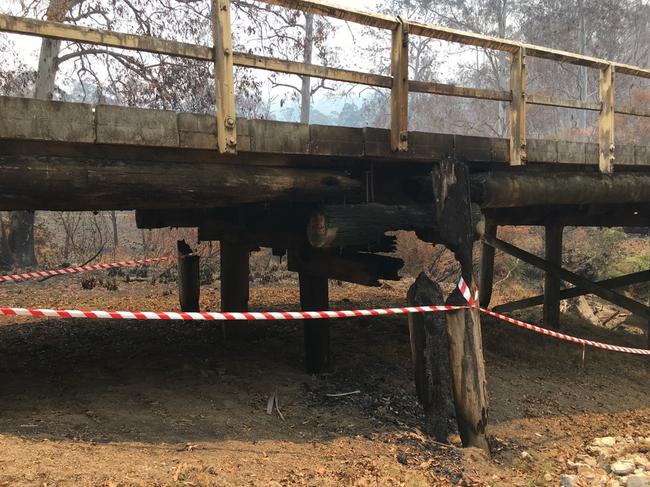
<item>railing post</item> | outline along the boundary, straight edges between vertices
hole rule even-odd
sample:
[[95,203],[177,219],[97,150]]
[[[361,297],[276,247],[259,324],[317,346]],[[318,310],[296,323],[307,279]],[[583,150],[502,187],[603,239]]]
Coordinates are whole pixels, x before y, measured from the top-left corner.
[[391,149],[394,151],[406,151],[408,148],[408,23],[398,17],[400,24],[392,33],[391,72],[393,79],[391,93]]
[[525,48],[521,47],[512,56],[510,74],[510,86],[512,99],[510,103],[509,118],[510,148],[510,166],[524,165],[526,161],[526,101],[525,97],[526,83],[526,74],[525,70],[526,60]]
[[217,146],[220,153],[236,153],[237,149],[236,115],[235,96],[233,72],[233,56],[230,13],[230,0],[212,0],[212,25],[214,48],[214,66],[216,101],[215,107],[216,113]]
[[600,95],[601,108],[599,118],[599,168],[601,173],[612,173],[615,156],[614,131],[614,111],[615,99],[614,76],[614,67],[609,65],[600,71],[600,87],[599,91]]

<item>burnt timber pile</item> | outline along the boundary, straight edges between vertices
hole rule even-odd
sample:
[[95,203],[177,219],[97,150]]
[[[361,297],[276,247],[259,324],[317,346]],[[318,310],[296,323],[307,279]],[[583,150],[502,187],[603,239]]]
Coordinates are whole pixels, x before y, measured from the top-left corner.
[[[287,258],[289,269],[298,273],[302,310],[328,309],[328,278],[378,287],[380,280],[398,280],[402,261],[394,256],[395,238],[387,233],[399,230],[413,230],[422,241],[445,245],[456,254],[464,280],[479,289],[482,306],[490,303],[495,248],[508,253],[545,271],[544,295],[500,306],[504,311],[544,303],[544,324],[558,326],[560,300],[591,292],[650,321],[650,308],[614,290],[648,280],[650,270],[595,283],[561,267],[562,231],[563,226],[648,226],[650,222],[650,145],[614,145],[614,113],[649,118],[650,109],[614,105],[614,72],[650,79],[650,70],[559,51],[337,6],[318,0],[263,0],[268,3],[390,30],[392,34],[391,76],[381,76],[232,52],[228,0],[213,0],[214,47],[83,28],[51,22],[0,15],[0,31],[165,54],[214,63],[217,116],[9,97],[0,97],[0,210],[135,210],[139,228],[197,227],[201,240],[220,241],[222,311],[248,310],[249,252],[264,246]],[[418,397],[425,407],[428,432],[446,442],[443,416],[455,415],[464,444],[488,448],[485,436],[488,406],[478,310],[466,309],[438,316],[410,317],[409,324]],[[232,70],[234,65],[389,88],[391,92],[391,129],[334,127],[236,118]],[[504,51],[511,55],[510,90],[496,91],[408,80],[408,35],[419,35]],[[408,131],[408,91],[509,102],[510,110],[509,137],[503,139]],[[600,101],[596,103],[525,94],[525,59],[528,55],[600,70]],[[599,112],[598,143],[526,139],[526,104],[546,105]],[[322,372],[331,365],[328,321],[305,322],[305,362],[309,372]],[[544,225],[547,251],[543,260],[497,238],[498,225]],[[198,302],[198,259],[186,243],[179,243],[179,291],[182,309],[195,310]],[[443,304],[438,286],[419,278],[407,297],[412,304]],[[472,248],[480,240],[482,254],[478,282],[473,279]],[[457,290],[445,302],[465,304]],[[576,287],[561,291],[561,280]],[[436,352],[444,347],[444,361]]]

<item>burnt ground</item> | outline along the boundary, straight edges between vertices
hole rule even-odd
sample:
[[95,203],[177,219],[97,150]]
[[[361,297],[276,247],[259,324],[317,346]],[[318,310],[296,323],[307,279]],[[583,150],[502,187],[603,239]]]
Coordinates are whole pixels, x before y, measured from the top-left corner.
[[[333,372],[311,377],[302,368],[302,333],[298,322],[236,325],[225,330],[213,323],[58,320],[0,317],[0,485],[210,486],[227,485],[556,485],[567,461],[598,436],[650,435],[650,361],[646,358],[588,349],[583,363],[581,348],[483,318],[484,341],[491,403],[489,430],[493,451],[491,460],[479,452],[430,442],[418,430],[423,414],[415,399],[405,316],[332,321]],[[81,290],[79,276],[0,287],[1,305],[106,309],[178,309],[173,284],[118,283],[118,290]],[[403,305],[407,284],[402,283],[375,289],[331,284],[332,307],[341,309]],[[252,286],[252,309],[297,309],[297,282],[289,280]],[[641,334],[596,328],[565,314],[565,332],[640,348],[646,343]],[[202,288],[202,307],[209,309],[218,306],[218,289]],[[277,391],[280,412],[266,413],[268,397]],[[539,308],[519,316],[537,321]],[[325,394],[358,391],[354,394],[335,398]]]

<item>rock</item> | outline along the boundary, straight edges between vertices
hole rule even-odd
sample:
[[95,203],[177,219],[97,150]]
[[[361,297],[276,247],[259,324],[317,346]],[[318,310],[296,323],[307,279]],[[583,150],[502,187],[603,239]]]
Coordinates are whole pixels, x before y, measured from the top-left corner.
[[644,474],[635,474],[627,476],[627,482],[626,487],[650,487],[650,479]]
[[618,461],[610,465],[611,472],[615,474],[620,476],[627,475],[635,471],[635,465],[633,462],[625,461]]
[[592,441],[592,445],[594,446],[601,447],[612,447],[614,446],[616,442],[616,438],[609,436],[611,437],[606,437],[596,438]]
[[400,450],[398,450],[396,457],[397,461],[401,464],[404,465],[408,464],[408,455],[404,452]]
[[650,472],[650,460],[644,456],[642,455],[637,455],[634,457],[634,461],[637,467],[645,470],[649,470]]
[[553,477],[552,477],[551,473],[549,473],[547,472],[544,476],[544,480],[547,482],[551,482]]
[[526,451],[522,451],[520,455],[522,459],[527,460],[532,460],[532,456]]
[[567,475],[565,474],[560,476],[560,483],[561,487],[578,487],[578,477],[575,475]]

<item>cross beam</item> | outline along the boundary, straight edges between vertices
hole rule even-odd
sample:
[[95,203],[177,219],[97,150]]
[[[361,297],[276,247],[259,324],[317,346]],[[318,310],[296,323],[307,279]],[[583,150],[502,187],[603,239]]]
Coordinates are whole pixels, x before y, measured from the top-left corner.
[[484,238],[484,242],[529,264],[570,283],[587,290],[591,293],[596,295],[618,306],[647,319],[650,319],[650,307],[631,299],[601,285],[545,260],[497,238],[486,235]]
[[[644,282],[650,282],[650,270],[646,270],[596,282],[596,284],[608,289],[614,289]],[[543,294],[531,297],[506,303],[493,307],[494,311],[499,312],[507,312],[539,305],[543,304],[544,298]],[[559,299],[564,300],[588,294],[590,294],[590,290],[577,286],[570,288],[561,290],[559,294]]]

